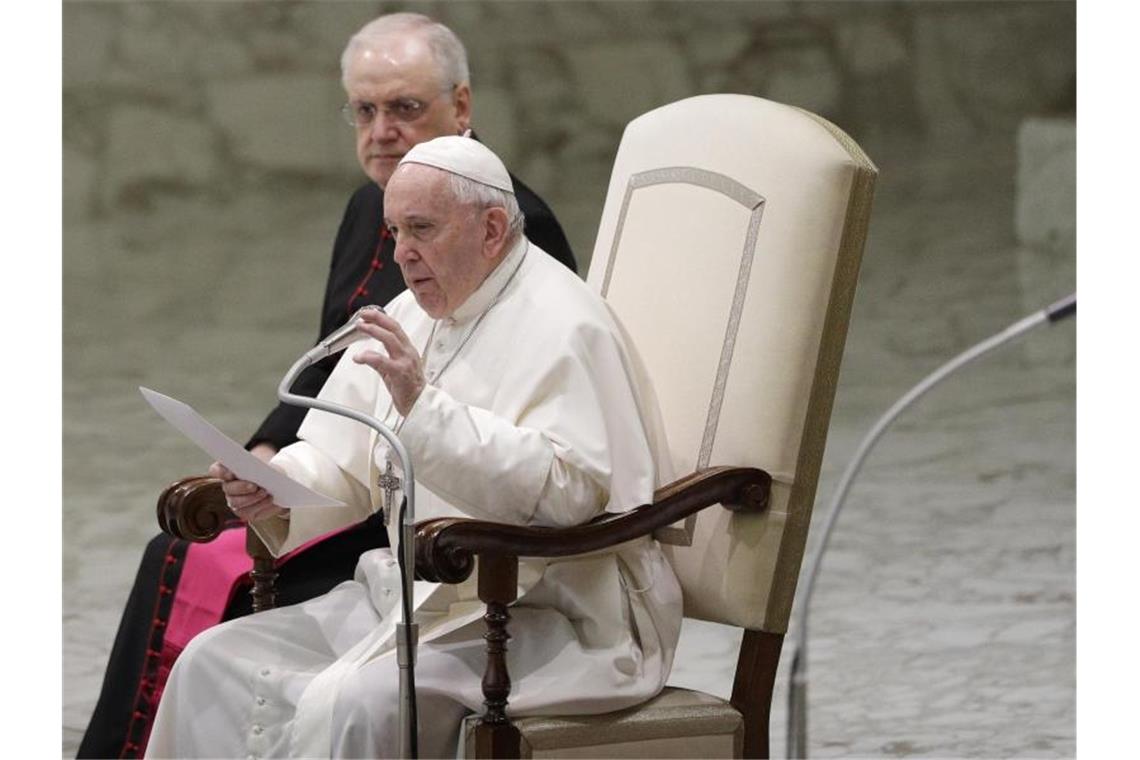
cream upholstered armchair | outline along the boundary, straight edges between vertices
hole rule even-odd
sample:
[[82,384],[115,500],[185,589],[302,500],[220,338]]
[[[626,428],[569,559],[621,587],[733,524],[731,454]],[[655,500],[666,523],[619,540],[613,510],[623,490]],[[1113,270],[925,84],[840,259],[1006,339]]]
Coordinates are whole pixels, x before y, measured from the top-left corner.
[[[599,524],[563,531],[503,530],[475,521],[443,521],[425,527],[417,544],[420,571],[453,581],[471,570],[471,556],[479,555],[480,587],[488,604],[489,665],[484,681],[488,710],[468,739],[468,755],[488,757],[679,757],[763,757],[768,755],[768,721],[773,682],[802,559],[869,217],[876,169],[859,147],[834,125],[803,110],[740,94],[697,96],[651,111],[627,125],[615,162],[588,280],[602,294],[625,328],[656,390],[676,471],[687,476],[658,492],[654,503]],[[657,698],[630,710],[590,717],[527,717],[510,724],[504,712],[508,686],[502,656],[515,556],[562,556],[612,543],[656,529],[683,588],[685,616],[742,627],[744,631],[731,700],[669,687]]]
[[[469,757],[766,757],[772,688],[804,548],[869,217],[876,169],[856,144],[835,126],[803,110],[748,96],[706,94],[654,110],[627,125],[616,159],[588,278],[623,324],[658,395],[674,466],[683,477],[658,491],[653,504],[568,530],[532,529],[447,518],[420,524],[416,541],[417,573],[433,581],[460,582],[478,565],[480,597],[487,603],[488,659],[483,685],[487,709],[467,737]],[[742,627],[744,633],[730,701],[672,687],[637,708],[590,717],[526,717],[512,722],[507,714],[510,686],[505,654],[519,556],[566,556],[611,546],[654,530],[661,539],[683,588],[685,616]],[[225,511],[216,483],[190,479],[173,485],[159,502],[160,521],[171,532],[207,540]],[[255,588],[266,594],[273,566],[263,557]]]

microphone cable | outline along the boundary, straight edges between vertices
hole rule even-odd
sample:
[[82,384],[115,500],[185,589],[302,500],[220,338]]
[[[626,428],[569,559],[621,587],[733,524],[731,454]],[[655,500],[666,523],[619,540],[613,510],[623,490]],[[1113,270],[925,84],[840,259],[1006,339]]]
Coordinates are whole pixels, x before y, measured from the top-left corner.
[[[414,666],[407,669],[406,675],[411,696],[408,703],[409,721],[412,727],[409,739],[410,758],[418,758],[418,713],[415,682],[415,670]],[[406,648],[409,653],[414,653],[417,648],[415,638],[416,627],[411,624],[414,614],[412,600],[407,593],[402,593],[401,597],[403,620],[408,624],[403,627],[403,634]],[[402,590],[411,587],[408,578],[409,569],[407,568],[403,551],[396,551]],[[398,512],[398,525],[404,525],[407,502],[407,496],[403,495]],[[414,658],[414,654],[408,655]]]

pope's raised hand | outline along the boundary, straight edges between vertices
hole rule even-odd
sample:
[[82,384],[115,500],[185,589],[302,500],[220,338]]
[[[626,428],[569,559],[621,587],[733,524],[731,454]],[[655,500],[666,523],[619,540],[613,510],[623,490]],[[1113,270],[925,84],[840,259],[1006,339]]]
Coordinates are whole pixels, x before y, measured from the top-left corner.
[[270,494],[255,483],[239,479],[234,473],[219,462],[213,462],[208,471],[209,475],[222,480],[222,487],[228,505],[235,515],[245,522],[257,521],[272,516],[287,516],[289,510],[276,504]]
[[354,362],[372,367],[381,377],[387,388],[400,415],[407,416],[426,384],[421,357],[397,321],[385,313],[378,310],[369,310],[362,313],[360,319],[360,330],[381,342],[387,354],[371,350],[363,350],[352,357]]

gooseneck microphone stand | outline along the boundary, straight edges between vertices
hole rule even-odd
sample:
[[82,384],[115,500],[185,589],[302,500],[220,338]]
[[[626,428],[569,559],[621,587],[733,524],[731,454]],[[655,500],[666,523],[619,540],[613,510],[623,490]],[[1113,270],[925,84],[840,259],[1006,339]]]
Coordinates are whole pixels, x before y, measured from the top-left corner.
[[924,378],[884,413],[865,436],[847,467],[835,492],[816,551],[807,564],[808,570],[798,608],[796,639],[790,674],[786,758],[807,758],[807,718],[806,714],[808,613],[817,575],[832,532],[851,485],[872,448],[898,416],[939,383],[964,366],[1019,337],[1039,325],[1059,321],[1076,313],[1076,295],[1074,294],[1012,324],[1004,330],[963,352]]
[[418,754],[417,741],[417,718],[414,673],[418,632],[412,607],[415,563],[414,542],[415,510],[415,492],[412,460],[398,437],[379,420],[349,407],[319,399],[292,394],[290,389],[300,372],[320,360],[345,348],[357,340],[370,337],[355,330],[359,310],[348,322],[296,361],[279,384],[277,396],[284,403],[323,411],[355,420],[375,430],[395,451],[402,465],[404,498],[400,511],[400,530],[397,550],[402,582],[402,618],[396,627],[399,676],[399,713],[400,719],[399,754],[400,758],[416,758]]

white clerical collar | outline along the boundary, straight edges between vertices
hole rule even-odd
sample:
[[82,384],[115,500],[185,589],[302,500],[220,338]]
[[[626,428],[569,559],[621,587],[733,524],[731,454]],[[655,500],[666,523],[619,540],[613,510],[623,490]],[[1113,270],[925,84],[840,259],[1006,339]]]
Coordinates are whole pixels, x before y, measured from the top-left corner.
[[445,325],[463,324],[482,314],[496,301],[519,267],[526,253],[529,243],[525,235],[520,234],[519,238],[508,253],[484,280],[476,290],[448,317],[441,320]]

